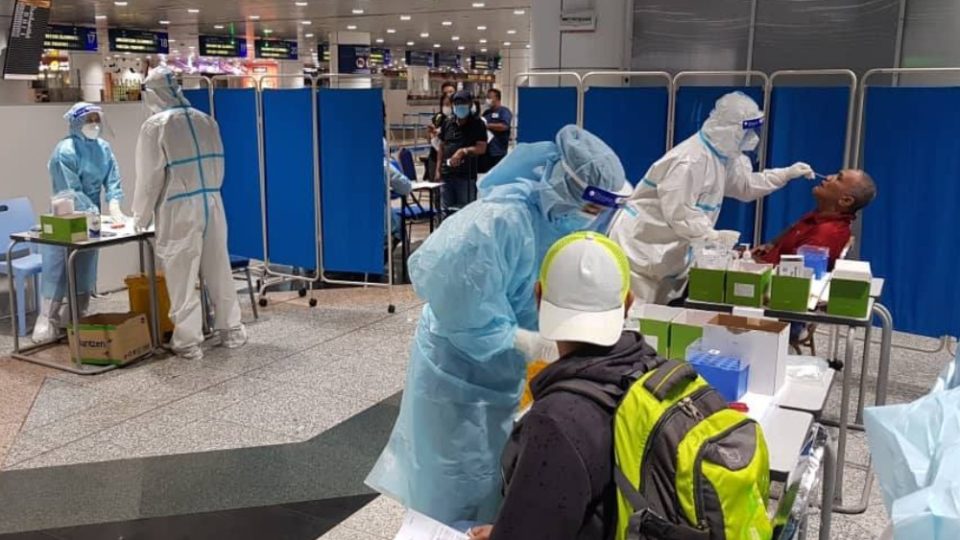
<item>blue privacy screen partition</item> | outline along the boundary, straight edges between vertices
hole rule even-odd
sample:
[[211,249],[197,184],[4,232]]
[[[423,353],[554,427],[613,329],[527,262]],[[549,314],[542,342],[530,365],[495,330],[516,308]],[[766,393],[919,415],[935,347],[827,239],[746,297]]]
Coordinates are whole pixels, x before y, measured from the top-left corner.
[[209,90],[205,88],[199,89],[187,89],[183,90],[184,97],[189,101],[192,107],[209,115],[212,114],[210,104],[210,97]]
[[[570,124],[578,124],[579,114],[579,98],[581,77],[573,72],[540,72],[536,73],[521,73],[514,78],[517,91],[516,108],[517,142],[535,142],[555,140],[556,133],[564,126]],[[560,84],[567,83],[573,86],[522,86],[520,81],[541,78],[551,77]]]
[[[693,72],[682,72],[675,77],[674,82],[676,95],[675,102],[673,141],[674,145],[678,144],[697,133],[714,107],[716,101],[725,94],[735,91],[741,91],[755,100],[762,109],[765,102],[765,87],[767,80],[766,75],[760,72],[749,73],[761,86],[680,86],[680,80],[685,77],[743,77],[749,74],[743,72],[731,73],[709,72],[705,73]],[[753,242],[756,229],[756,203],[745,203],[726,197],[716,226],[717,230],[736,230],[741,232],[741,241],[746,242]],[[760,152],[764,148],[761,143]]]
[[868,73],[862,82],[865,89],[862,122],[863,166],[875,180],[878,190],[878,198],[863,212],[862,257],[871,263],[873,274],[886,278],[882,301],[897,315],[897,330],[929,336],[957,335],[960,324],[960,288],[957,284],[957,270],[960,266],[960,227],[957,223],[956,205],[960,198],[960,141],[956,129],[960,122],[960,87],[867,87]]
[[616,76],[625,78],[640,77],[663,79],[664,86],[609,87],[588,85],[590,79],[602,76],[611,76],[611,72],[591,72],[583,78],[583,127],[604,140],[618,155],[624,167],[628,179],[634,186],[638,183],[651,165],[664,154],[668,146],[667,140],[672,82],[670,75],[664,72],[617,72]]
[[[767,167],[787,167],[798,161],[808,162],[819,174],[829,175],[849,166],[857,83],[856,75],[850,70],[821,70],[823,71],[778,72],[771,75],[772,95],[767,117],[769,122],[767,150]],[[763,242],[770,242],[815,206],[811,191],[816,182],[797,180],[791,182],[784,188],[766,197],[763,207]],[[831,76],[838,79],[838,85],[846,81],[847,86],[776,86],[776,80],[789,75],[792,79]]]
[[322,214],[323,271],[384,275],[388,267],[385,263],[387,231],[386,215],[388,196],[383,164],[383,96],[381,88],[354,89],[322,88],[317,92],[320,158],[320,175]]
[[314,162],[316,153],[314,133],[314,88],[288,89],[261,88],[263,133],[264,174],[267,241],[267,261],[271,264],[289,266],[312,272],[320,271],[316,210],[317,186]]
[[228,247],[231,254],[258,260],[264,260],[263,215],[261,205],[260,154],[259,150],[257,93],[254,88],[218,89],[213,92],[216,113],[215,117],[219,125],[224,148],[225,162],[225,175],[221,193],[224,203],[228,228]]

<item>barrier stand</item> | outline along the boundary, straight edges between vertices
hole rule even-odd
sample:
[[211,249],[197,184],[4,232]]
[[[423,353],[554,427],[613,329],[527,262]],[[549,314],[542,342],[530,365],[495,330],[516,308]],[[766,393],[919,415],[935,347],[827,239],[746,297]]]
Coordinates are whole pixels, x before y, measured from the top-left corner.
[[318,264],[320,281],[327,284],[367,287],[386,287],[390,298],[388,306],[388,313],[394,313],[396,309],[393,299],[394,263],[390,240],[391,230],[391,202],[388,175],[387,164],[382,168],[385,205],[385,234],[387,250],[387,284],[367,281],[357,281],[333,279],[326,276],[323,263],[322,193],[320,189],[319,147],[317,143],[318,138],[317,87],[320,82],[328,80],[331,88],[338,88],[344,80],[368,81],[371,88],[383,88],[383,80],[381,76],[375,75],[335,74],[318,75],[314,80],[314,141],[316,149],[314,159],[314,169],[317,182],[316,198],[317,218],[317,234],[320,241],[318,248]]
[[[299,290],[300,297],[305,297],[312,288],[310,285],[322,276],[322,261],[321,248],[318,242],[314,273],[305,275],[282,272],[271,268],[268,234],[268,214],[266,188],[266,175],[264,119],[263,99],[264,81],[269,80],[281,81],[291,79],[310,80],[313,133],[312,135],[314,204],[317,240],[321,238],[319,229],[320,215],[319,156],[318,135],[316,126],[317,112],[316,96],[317,92],[317,82],[315,78],[309,78],[303,75],[264,75],[256,80],[259,161],[260,169],[260,189],[264,248],[263,277],[259,293],[261,307],[266,305],[265,293],[268,287],[287,282],[299,282],[304,285]],[[309,305],[314,308],[317,304],[317,299],[310,293]],[[266,88],[272,90],[281,91],[285,88]]]
[[[758,86],[762,88],[764,96],[763,109],[768,108],[771,101],[771,89],[770,80],[767,74],[761,71],[752,70],[732,71],[685,71],[677,73],[673,80],[674,104],[671,114],[670,122],[671,130],[675,130],[676,122],[676,95],[681,87],[681,80],[689,78],[704,78],[709,79],[745,77],[744,87]],[[762,239],[763,200],[757,200],[756,203],[753,244],[758,246]],[[761,140],[757,150],[761,168],[766,162],[769,122],[764,122],[761,133]],[[752,77],[758,77],[762,84],[753,84]],[[675,132],[672,132],[670,141],[672,149]]]
[[[557,77],[559,82],[564,77],[573,78],[576,82],[574,87],[577,94],[576,113],[575,111],[576,123],[581,128],[583,123],[582,108],[582,85],[583,81],[580,73],[569,71],[532,71],[528,72],[522,72],[514,76],[514,101],[515,109],[512,129],[519,139],[520,97],[521,80],[526,80],[528,86],[531,79],[538,77]],[[558,84],[557,88],[563,87]]]

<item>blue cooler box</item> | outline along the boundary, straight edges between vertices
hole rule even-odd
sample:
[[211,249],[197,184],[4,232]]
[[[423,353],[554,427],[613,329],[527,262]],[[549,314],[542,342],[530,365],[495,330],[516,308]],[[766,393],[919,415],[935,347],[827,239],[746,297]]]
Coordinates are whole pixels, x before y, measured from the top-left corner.
[[706,381],[713,387],[729,402],[736,402],[747,392],[749,376],[749,365],[744,365],[738,358],[713,354],[703,351],[690,354],[687,360]]

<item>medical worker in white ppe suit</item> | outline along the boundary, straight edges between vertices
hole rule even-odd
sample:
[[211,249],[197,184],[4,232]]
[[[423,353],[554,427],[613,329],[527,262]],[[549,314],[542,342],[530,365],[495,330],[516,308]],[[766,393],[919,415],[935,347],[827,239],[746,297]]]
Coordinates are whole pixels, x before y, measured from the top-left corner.
[[806,163],[798,162],[789,167],[753,172],[751,161],[744,153],[755,150],[759,144],[764,114],[750,97],[740,92],[733,92],[720,98],[699,132],[672,149],[651,166],[611,225],[609,236],[624,249],[631,265],[631,288],[638,304],[651,303],[664,304],[681,296],[692,261],[692,243],[701,240],[718,240],[722,236],[715,228],[724,197],[731,197],[746,202],[756,200],[784,186],[792,179],[800,177],[814,178],[813,170]]
[[192,108],[183,95],[172,70],[164,65],[150,72],[144,83],[143,100],[153,114],[142,126],[137,145],[136,162],[137,181],[133,205],[136,226],[143,228],[155,220],[157,249],[167,280],[171,304],[170,316],[175,326],[171,344],[176,354],[189,359],[202,359],[202,311],[199,291],[196,287],[198,276],[202,275],[214,309],[214,327],[225,347],[234,348],[242,346],[247,338],[232,277],[227,246],[227,230],[223,203],[220,193],[224,172],[223,146],[216,121],[206,114]]

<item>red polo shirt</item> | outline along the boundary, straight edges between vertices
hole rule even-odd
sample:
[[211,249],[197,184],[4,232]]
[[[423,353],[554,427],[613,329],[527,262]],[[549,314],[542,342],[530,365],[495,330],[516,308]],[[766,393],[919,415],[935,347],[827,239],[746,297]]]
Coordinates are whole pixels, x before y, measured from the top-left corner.
[[826,247],[830,249],[830,261],[829,265],[831,269],[851,237],[851,225],[856,215],[844,214],[824,214],[814,211],[805,215],[789,229],[779,237],[766,255],[760,258],[764,263],[779,264],[781,255],[792,255],[797,253],[798,248],[807,245]]

